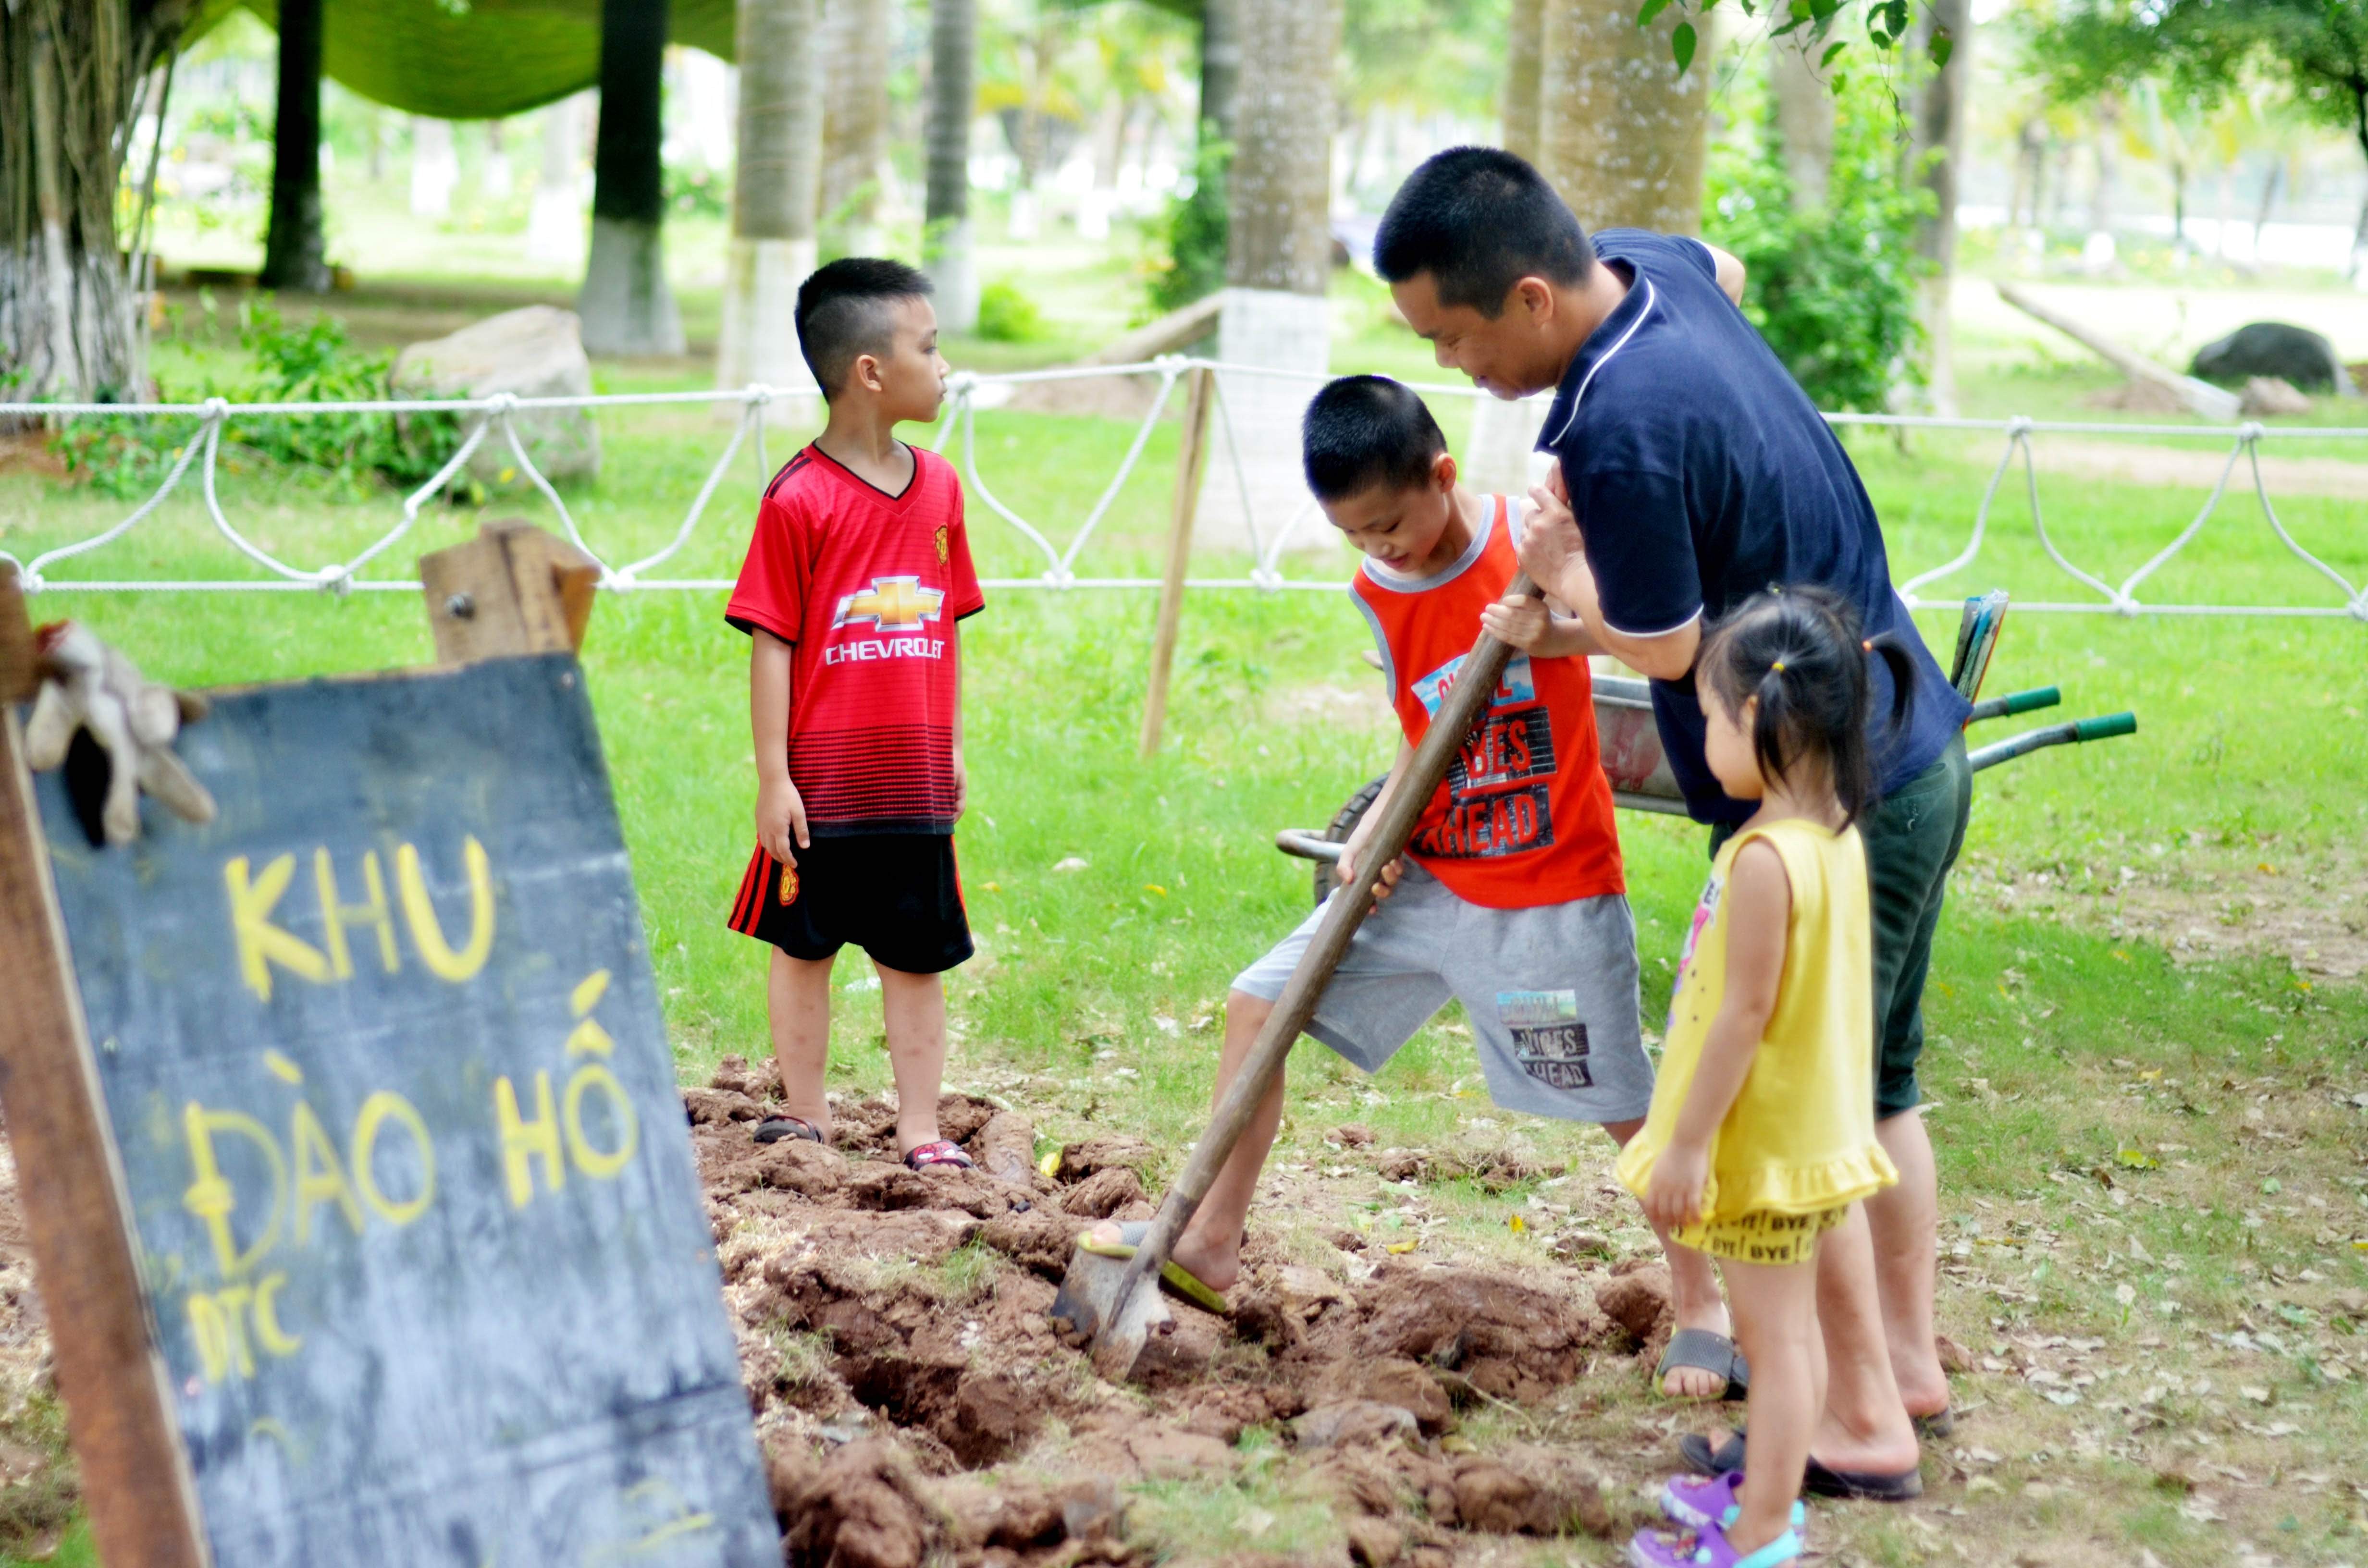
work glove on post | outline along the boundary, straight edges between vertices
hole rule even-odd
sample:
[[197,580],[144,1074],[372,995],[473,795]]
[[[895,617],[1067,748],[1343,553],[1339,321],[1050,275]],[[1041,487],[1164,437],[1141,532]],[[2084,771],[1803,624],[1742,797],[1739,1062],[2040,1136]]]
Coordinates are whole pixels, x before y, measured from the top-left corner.
[[108,845],[129,844],[139,836],[138,794],[144,790],[186,821],[202,825],[214,820],[215,801],[171,749],[181,724],[204,717],[206,701],[146,679],[130,659],[76,622],[63,621],[41,628],[36,635],[42,681],[25,733],[28,766],[39,772],[63,764],[77,730],[87,730],[108,759],[108,772],[100,820]]

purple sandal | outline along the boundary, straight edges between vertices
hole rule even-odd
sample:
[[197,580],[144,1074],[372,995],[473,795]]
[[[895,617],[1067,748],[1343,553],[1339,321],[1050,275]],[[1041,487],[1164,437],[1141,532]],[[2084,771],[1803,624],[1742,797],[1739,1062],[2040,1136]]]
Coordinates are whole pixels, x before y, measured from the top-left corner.
[[1629,1543],[1627,1557],[1632,1568],[1781,1568],[1789,1563],[1797,1563],[1804,1550],[1797,1528],[1791,1528],[1763,1547],[1747,1554],[1737,1552],[1720,1528],[1714,1525],[1686,1531],[1642,1530]]
[[907,1167],[916,1172],[938,1166],[950,1166],[961,1169],[975,1169],[975,1162],[951,1141],[939,1140],[917,1145],[905,1154],[904,1161]]
[[[1670,1478],[1665,1484],[1659,1499],[1662,1511],[1669,1519],[1691,1531],[1713,1526],[1723,1528],[1739,1513],[1738,1492],[1744,1473],[1736,1470],[1708,1478],[1689,1475]],[[1804,1528],[1805,1507],[1797,1498],[1793,1506],[1790,1523],[1795,1533]]]

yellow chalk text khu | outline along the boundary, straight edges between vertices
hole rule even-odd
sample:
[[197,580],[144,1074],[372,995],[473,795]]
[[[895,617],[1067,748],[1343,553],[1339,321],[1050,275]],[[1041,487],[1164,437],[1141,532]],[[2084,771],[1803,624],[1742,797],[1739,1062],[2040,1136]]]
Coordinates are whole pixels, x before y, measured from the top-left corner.
[[[242,1109],[187,1102],[180,1117],[192,1174],[181,1202],[206,1231],[220,1286],[188,1293],[187,1315],[207,1384],[254,1376],[260,1361],[297,1356],[304,1335],[282,1316],[287,1269],[270,1267],[341,1223],[358,1239],[378,1225],[400,1231],[426,1214],[437,1197],[437,1150],[425,1118],[402,1094],[382,1088],[367,1096],[346,1126],[333,1128],[302,1095],[302,1068],[275,1049],[261,1056],[268,1074],[298,1092],[283,1124]],[[280,906],[296,877],[297,857],[282,854],[257,870],[245,856],[225,862],[223,880],[242,983],[266,1004],[282,974],[326,987],[353,979],[358,936],[389,976],[403,971],[395,907],[420,967],[439,983],[464,986],[486,966],[496,934],[493,866],[473,835],[461,844],[470,905],[466,939],[453,944],[432,902],[417,850],[407,842],[395,846],[393,902],[377,852],[365,852],[354,869],[363,898],[348,903],[331,852],[323,846],[311,858],[321,937],[316,946],[283,926]],[[594,1016],[611,977],[598,969],[573,987],[560,1075],[540,1068],[522,1085],[505,1074],[493,1080],[486,1113],[502,1153],[507,1204],[516,1210],[564,1189],[570,1172],[592,1181],[616,1180],[638,1152],[638,1118],[629,1095],[608,1065],[615,1042]],[[262,1200],[250,1190],[244,1224],[234,1228],[243,1195],[222,1167],[223,1152],[242,1144],[268,1179],[268,1209],[258,1228],[253,1210]],[[389,1166],[404,1174],[383,1187]]]

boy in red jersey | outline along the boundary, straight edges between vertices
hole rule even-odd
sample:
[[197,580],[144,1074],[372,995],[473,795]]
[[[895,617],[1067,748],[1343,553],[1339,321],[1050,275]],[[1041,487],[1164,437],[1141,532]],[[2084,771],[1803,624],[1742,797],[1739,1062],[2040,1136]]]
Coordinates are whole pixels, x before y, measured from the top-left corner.
[[[1655,1077],[1640,1040],[1637,955],[1609,786],[1600,762],[1585,628],[1533,597],[1502,597],[1519,568],[1522,503],[1465,491],[1438,426],[1414,392],[1386,378],[1356,375],[1333,381],[1312,401],[1304,423],[1306,475],[1327,517],[1366,556],[1351,597],[1374,631],[1403,735],[1386,787],[1345,845],[1339,876],[1350,880],[1382,813],[1482,625],[1516,648],[1492,703],[1418,824],[1406,857],[1383,870],[1381,895],[1326,989],[1308,1033],[1369,1073],[1379,1069],[1451,996],[1463,1001],[1491,1098],[1508,1110],[1599,1123],[1622,1145],[1643,1125]],[[1175,1248],[1170,1283],[1194,1299],[1235,1282],[1247,1211],[1284,1107],[1279,1080]],[[1713,1273],[1704,1257],[1664,1239],[1680,1332],[1658,1372],[1669,1394],[1706,1398],[1741,1390],[1748,1371],[1735,1355]],[[1220,1096],[1263,1027],[1322,917],[1320,909],[1233,982],[1218,1080]],[[1105,1221],[1087,1235],[1094,1251],[1123,1256],[1143,1229]]]
[[894,426],[937,416],[946,374],[926,276],[895,261],[854,256],[818,268],[801,288],[795,315],[802,350],[829,405],[825,431],[782,468],[767,491],[726,619],[752,637],[751,712],[758,784],[756,849],[730,918],[732,928],[772,944],[768,1007],[787,1113],[758,1124],[757,1140],[828,1139],[825,1085],[832,964],[844,943],[861,946],[877,969],[898,1104],[898,1145],[910,1167],[973,1163],[937,1126],[947,1030],[942,973],[973,954],[951,835],[965,804],[957,623],[985,605],[967,545],[960,483],[948,462],[895,438]]

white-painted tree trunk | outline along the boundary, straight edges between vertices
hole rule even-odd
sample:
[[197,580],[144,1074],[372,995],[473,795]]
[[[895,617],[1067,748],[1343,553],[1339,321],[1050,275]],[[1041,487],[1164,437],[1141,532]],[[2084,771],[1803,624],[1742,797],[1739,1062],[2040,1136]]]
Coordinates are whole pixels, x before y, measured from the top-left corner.
[[583,140],[581,108],[586,98],[580,94],[552,104],[543,111],[540,171],[529,208],[526,246],[528,257],[572,271],[583,265],[585,245],[585,200],[580,165]]
[[1293,549],[1338,549],[1304,483],[1299,428],[1305,406],[1329,369],[1329,313],[1325,293],[1331,267],[1328,207],[1334,108],[1330,83],[1342,23],[1338,0],[1243,0],[1239,16],[1242,55],[1235,131],[1236,149],[1228,177],[1229,220],[1228,284],[1220,305],[1219,359],[1305,374],[1288,378],[1235,374],[1223,377],[1220,388],[1227,418],[1212,444],[1211,471],[1201,485],[1195,543],[1224,550],[1270,549],[1286,528]]
[[1531,484],[1542,482],[1551,459],[1534,449],[1550,399],[1550,393],[1511,403],[1486,395],[1475,399],[1469,437],[1461,456],[1460,467],[1463,483],[1477,491],[1523,495]]
[[685,351],[685,341],[677,307],[665,275],[662,226],[596,214],[592,220],[589,256],[577,305],[587,352],[607,357],[678,356]]
[[[1300,373],[1289,377],[1219,372],[1223,415],[1211,441],[1208,471],[1201,485],[1194,547],[1266,553],[1287,527],[1294,551],[1333,547],[1333,533],[1320,517],[1305,515],[1315,503],[1304,482],[1300,427],[1307,404],[1329,369],[1330,316],[1326,297],[1281,290],[1227,287],[1221,299],[1217,358],[1223,363]],[[1245,68],[1245,99],[1257,66]]]
[[816,413],[819,394],[797,345],[794,316],[797,290],[815,267],[822,120],[820,8],[816,0],[738,0],[736,50],[740,64],[733,236],[728,258],[718,352],[718,385],[804,389],[804,395],[776,400],[766,406],[768,424],[808,420]]
[[413,141],[409,209],[413,217],[439,220],[449,216],[452,194],[458,180],[458,165],[449,120],[415,116],[411,121]]

